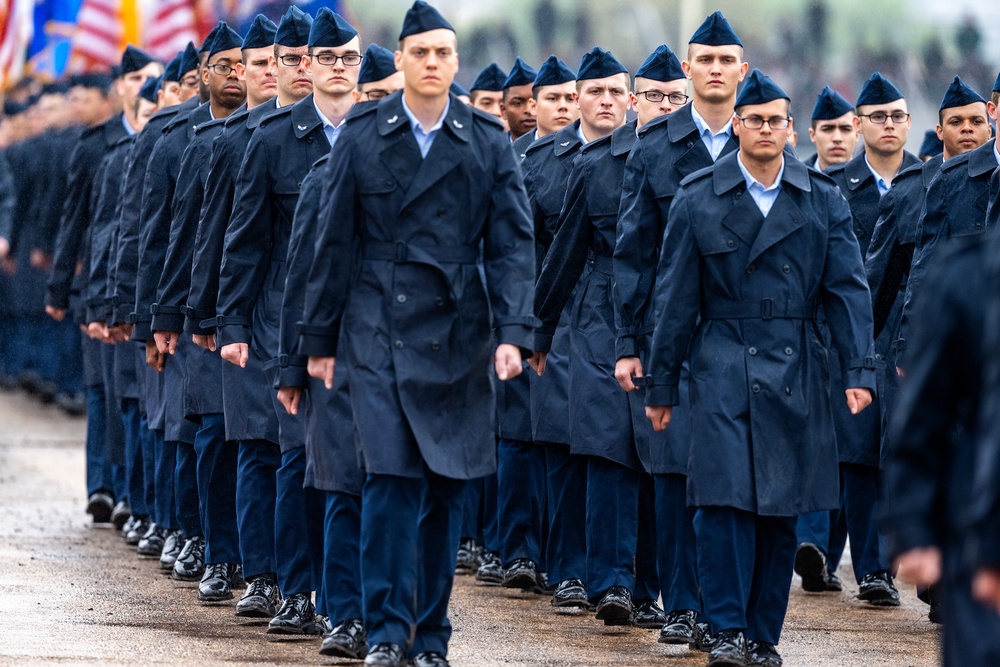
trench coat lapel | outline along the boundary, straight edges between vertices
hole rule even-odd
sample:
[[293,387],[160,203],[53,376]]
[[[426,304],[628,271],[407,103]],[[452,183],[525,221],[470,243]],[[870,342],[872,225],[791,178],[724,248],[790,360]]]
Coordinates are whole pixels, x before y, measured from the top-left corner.
[[468,143],[472,130],[473,119],[471,110],[456,98],[452,97],[450,106],[441,128],[438,132],[425,159],[418,164],[418,170],[406,190],[406,195],[400,207],[406,207],[431,188],[449,173],[462,163],[464,151],[461,150],[461,144]]
[[811,186],[806,168],[799,160],[786,160],[781,190],[771,210],[762,225],[748,257],[748,264],[753,263],[764,251],[780,242],[805,224],[806,217],[795,201],[799,191],[810,192]]

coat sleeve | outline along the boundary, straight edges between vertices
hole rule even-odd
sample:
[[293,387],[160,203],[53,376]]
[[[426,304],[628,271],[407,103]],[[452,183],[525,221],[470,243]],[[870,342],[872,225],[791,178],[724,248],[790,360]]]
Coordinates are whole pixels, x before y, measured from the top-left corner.
[[6,152],[0,153],[0,237],[9,241],[12,235],[13,227],[13,216],[16,199],[13,180]]
[[867,253],[865,265],[866,273],[873,304],[874,326],[874,336],[878,337],[886,324],[892,308],[898,296],[900,285],[909,272],[912,250],[903,247],[899,241],[896,211],[896,190],[890,190],[880,201],[880,216],[875,226]]
[[124,178],[116,253],[116,267],[113,292],[114,313],[112,319],[115,324],[130,322],[134,311],[136,277],[138,266],[139,222],[141,215],[142,197],[149,156],[145,149],[150,137],[141,133],[137,137]]
[[78,142],[70,156],[66,195],[63,205],[53,258],[53,268],[47,285],[46,304],[59,308],[68,308],[71,286],[81,254],[82,246],[90,223],[91,213],[92,191],[94,187],[94,174],[98,167],[98,156],[92,148],[98,138],[87,136]]
[[108,167],[117,152],[113,150],[102,162],[95,178],[95,188],[99,182],[99,193],[91,227],[89,257],[89,266],[84,268],[86,277],[81,294],[86,310],[86,322],[108,322],[112,317],[111,303],[106,299],[106,290],[108,271],[111,261],[111,245],[114,222],[114,213],[117,203],[120,182],[113,170]]

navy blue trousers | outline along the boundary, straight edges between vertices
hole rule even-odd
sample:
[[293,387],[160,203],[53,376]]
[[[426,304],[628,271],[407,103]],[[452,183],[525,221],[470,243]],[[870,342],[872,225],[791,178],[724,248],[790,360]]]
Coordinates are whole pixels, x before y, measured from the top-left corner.
[[657,601],[662,593],[658,568],[658,547],[655,508],[655,492],[653,476],[643,473],[640,475],[637,543],[635,559],[635,586],[632,599],[638,603]]
[[111,465],[112,477],[116,500],[128,499],[128,487],[126,474],[125,437],[124,425],[122,420],[120,399],[115,385],[114,362],[114,350],[112,345],[100,344],[100,361],[105,397],[105,417],[108,459]]
[[[304,488],[306,465],[305,447],[298,447],[281,454],[281,465],[276,474],[275,537],[275,560],[277,568],[277,581],[284,596],[322,590],[322,566],[324,543],[325,499],[321,491],[311,488]],[[317,612],[324,615],[326,610],[319,606]]]
[[156,454],[157,444],[155,432],[148,427],[148,422],[145,414],[140,412],[140,424],[141,454],[143,469],[143,487],[142,491],[149,516],[152,521],[157,523],[156,508]]
[[879,468],[841,462],[842,502],[850,544],[853,569],[856,579],[859,583],[865,575],[890,568],[886,547],[880,533],[876,519],[881,480]]
[[623,586],[633,593],[635,585],[635,562],[638,534],[638,512],[640,473],[607,459],[589,455],[586,459],[587,465],[586,536],[586,585],[591,601],[595,603],[613,586]]
[[196,434],[194,446],[197,458],[197,482],[201,504],[201,521],[206,543],[205,562],[210,564],[219,563],[240,563],[240,555],[236,508],[236,488],[238,453],[237,443],[225,441],[225,419],[222,413],[201,415],[201,427]]
[[695,510],[687,506],[686,486],[687,476],[676,474],[659,474],[654,476],[657,529],[657,551],[661,581],[664,596],[663,603],[665,611],[701,610],[700,593],[698,578],[698,561],[697,542],[694,527]]
[[276,473],[281,464],[281,453],[278,445],[264,440],[248,440],[239,442],[238,467],[236,498],[240,551],[244,574],[248,581],[263,574],[275,578],[277,570],[275,562],[275,529]]
[[799,544],[806,543],[814,544],[825,554],[827,561],[827,570],[832,573],[836,572],[845,549],[847,536],[847,528],[844,513],[839,510],[820,511],[802,515],[798,518],[797,527],[797,540]]
[[778,517],[762,516],[729,507],[698,507],[695,513],[694,526],[697,540],[698,570],[702,596],[702,619],[708,622],[713,634],[729,629],[744,630],[749,640],[778,644],[787,608],[796,546],[795,517]]
[[155,430],[156,452],[155,494],[156,500],[155,511],[157,524],[170,530],[178,530],[179,526],[176,519],[175,479],[177,455],[177,443],[173,441],[165,441],[163,430]]
[[461,539],[473,539],[482,544],[484,543],[483,530],[483,496],[484,478],[470,479],[463,493],[462,506]]
[[1000,615],[971,598],[972,578],[970,572],[952,559],[959,554],[950,554],[946,551],[944,555],[943,571],[940,589],[943,616],[942,639],[943,648],[942,655],[944,667],[965,667],[971,665],[983,666],[1000,664]]
[[363,488],[362,503],[361,560],[365,619],[370,643],[389,642],[410,648],[411,655],[427,651],[436,651],[446,655],[451,633],[447,610],[453,583],[461,529],[462,497],[466,481],[447,479],[426,470],[422,478],[408,478],[386,475],[368,475]]
[[323,570],[323,593],[327,614],[334,626],[348,620],[364,618],[361,590],[361,497],[345,493],[333,492],[320,492],[326,495],[325,514]]
[[549,520],[549,531],[546,549],[546,562],[549,582],[555,585],[568,579],[586,580],[587,551],[586,532],[587,474],[588,466],[586,457],[570,455],[569,445],[546,443],[544,447],[546,454],[546,474]]
[[498,496],[499,494],[497,473],[482,477],[482,511],[483,543],[486,549],[491,552],[499,552],[500,546]]
[[532,560],[544,570],[543,553],[543,540],[545,516],[546,472],[546,449],[542,446],[524,441],[501,439],[498,448],[498,515],[499,549],[504,566],[509,566],[515,559],[522,558]]
[[66,318],[62,321],[56,323],[55,335],[57,342],[59,358],[58,364],[57,391],[62,394],[73,395],[83,390],[83,362],[82,357],[81,334],[76,324],[70,318]]
[[178,528],[189,538],[204,536],[201,520],[197,470],[197,455],[193,444],[175,442],[176,452],[176,460],[174,482],[175,506],[175,516]]
[[110,462],[107,455],[106,418],[106,411],[104,390],[101,385],[87,387],[86,392],[87,426],[85,447],[86,451],[86,479],[88,496],[99,491],[113,494],[114,490]]
[[121,399],[121,418],[124,434],[125,474],[128,497],[132,515],[144,518],[148,516],[150,511],[147,503],[145,481],[145,470],[143,460],[143,432],[139,408],[138,399]]

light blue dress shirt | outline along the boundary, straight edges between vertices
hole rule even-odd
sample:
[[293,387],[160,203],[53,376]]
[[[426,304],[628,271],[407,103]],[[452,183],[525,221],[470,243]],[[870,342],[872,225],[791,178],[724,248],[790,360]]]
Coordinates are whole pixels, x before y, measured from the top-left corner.
[[122,122],[128,136],[132,136],[132,135],[136,134],[136,130],[134,130],[128,122],[124,114],[122,114]]
[[344,124],[343,119],[340,124],[335,126],[323,113],[319,108],[314,99],[313,100],[314,108],[322,123],[324,132],[332,149],[339,134]]
[[872,167],[868,161],[866,156],[864,161],[875,179],[880,195],[886,194],[891,188],[891,183],[886,182]]
[[737,162],[746,182],[748,193],[758,207],[764,217],[766,218],[774,204],[776,199],[780,193],[784,168],[784,157],[782,157],[782,163],[778,173],[774,182],[771,186],[766,187],[753,177],[746,168],[739,155],[737,155]]
[[700,137],[711,155],[713,162],[717,160],[729,139],[732,134],[732,124],[728,122],[723,130],[716,134],[714,134],[705,121],[698,113],[692,103],[691,110],[693,120],[700,133]]
[[435,139],[437,134],[443,126],[446,117],[450,108],[450,98],[448,101],[441,116],[438,120],[436,124],[426,131],[421,125],[406,103],[404,94],[402,98],[402,105],[405,113],[409,119],[412,131],[421,153],[422,157],[426,157]]

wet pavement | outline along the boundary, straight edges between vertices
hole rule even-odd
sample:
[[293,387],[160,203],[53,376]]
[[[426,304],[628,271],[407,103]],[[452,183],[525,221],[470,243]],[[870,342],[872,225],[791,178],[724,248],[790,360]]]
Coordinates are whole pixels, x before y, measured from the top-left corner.
[[[177,583],[159,572],[157,560],[139,558],[110,527],[92,527],[84,510],[84,420],[68,418],[55,408],[42,406],[21,394],[0,392],[0,665],[275,665],[360,665],[318,656],[319,639],[272,640],[264,632],[264,625],[235,618],[233,602],[204,607],[195,600],[195,585]],[[476,585],[470,577],[459,577],[452,600],[451,616],[454,629],[450,658],[455,667],[654,665],[681,667],[706,665],[706,655],[656,643],[657,631],[607,628],[588,614],[556,614],[546,598]],[[845,666],[911,667],[938,664],[938,630],[927,619],[927,606],[917,600],[911,587],[902,587],[903,605],[895,609],[876,609],[853,599],[857,591],[846,561],[840,572],[846,590],[839,594],[805,594],[795,580],[780,650],[787,666]]]

